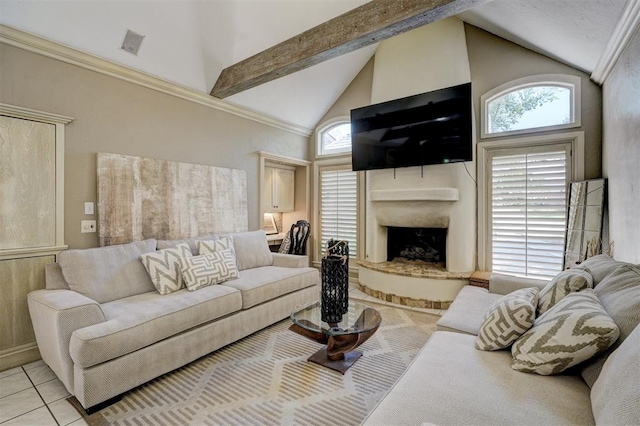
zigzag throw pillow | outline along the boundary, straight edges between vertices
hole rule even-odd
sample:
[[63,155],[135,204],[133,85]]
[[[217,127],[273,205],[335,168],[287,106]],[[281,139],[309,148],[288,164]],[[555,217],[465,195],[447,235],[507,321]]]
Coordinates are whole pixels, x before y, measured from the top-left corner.
[[548,375],[557,374],[604,351],[616,341],[619,335],[619,328],[603,307],[592,289],[587,289],[580,292],[571,293],[535,320],[533,327],[519,338],[512,346],[512,368],[518,371]]
[[216,240],[208,240],[196,241],[196,245],[198,252],[200,255],[213,253],[220,250],[231,250],[233,254],[235,260],[235,249],[232,236],[227,236]]
[[509,346],[532,326],[534,322],[536,309],[538,298],[538,288],[525,288],[511,293],[504,296],[495,302],[489,310],[481,326],[475,342],[476,349],[490,351],[503,349]]
[[577,292],[589,288],[593,288],[593,279],[591,275],[588,271],[577,269],[569,269],[561,272],[555,277],[540,291],[538,305],[538,310],[537,315],[540,316],[570,293]]
[[220,283],[239,276],[234,253],[229,249],[224,249],[194,257],[181,259],[180,264],[181,272],[186,285],[189,291],[194,291],[207,286]]
[[150,276],[152,283],[161,295],[165,295],[176,291],[183,287],[183,281],[179,266],[179,261],[183,258],[192,257],[192,253],[188,243],[181,243],[172,248],[142,254],[140,257],[143,264]]

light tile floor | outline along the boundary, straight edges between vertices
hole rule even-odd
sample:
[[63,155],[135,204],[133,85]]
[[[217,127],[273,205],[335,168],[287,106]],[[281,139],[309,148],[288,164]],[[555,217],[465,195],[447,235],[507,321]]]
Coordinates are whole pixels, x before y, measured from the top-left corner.
[[64,386],[45,363],[41,360],[23,366],[0,372],[0,425],[5,426],[13,425],[36,426],[44,425],[63,426],[71,425],[76,426],[86,425],[85,421],[77,411],[66,399],[70,395]]
[[[51,425],[58,426],[79,426],[87,424],[77,411],[66,399],[70,395],[64,386],[46,364],[41,360],[23,366],[0,372],[0,426],[18,425],[29,426]],[[351,284],[349,290],[349,296],[356,300],[365,301],[410,310],[425,312],[437,315],[443,315],[446,310],[409,307],[388,302],[370,296],[359,290],[357,285]]]

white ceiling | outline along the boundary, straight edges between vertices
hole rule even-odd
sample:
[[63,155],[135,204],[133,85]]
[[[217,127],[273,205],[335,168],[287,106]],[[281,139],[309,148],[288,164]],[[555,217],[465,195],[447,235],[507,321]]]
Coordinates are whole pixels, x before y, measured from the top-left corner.
[[[159,1],[137,0],[0,0],[0,22],[205,93],[209,93],[222,69],[362,4],[368,0],[173,0]],[[465,21],[590,73],[594,68],[623,8],[625,0],[495,0],[460,15]],[[312,129],[374,53],[376,46],[371,46],[230,97],[228,101],[300,126]],[[119,49],[127,28],[146,36],[137,56]]]
[[626,0],[494,0],[461,14],[460,18],[471,24],[518,44],[561,61],[590,74],[592,73],[605,47],[620,16]]

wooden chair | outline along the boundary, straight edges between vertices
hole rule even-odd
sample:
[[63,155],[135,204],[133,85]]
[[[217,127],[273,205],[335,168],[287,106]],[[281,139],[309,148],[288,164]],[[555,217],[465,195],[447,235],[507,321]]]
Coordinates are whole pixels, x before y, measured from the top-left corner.
[[291,226],[288,237],[290,238],[290,245],[287,252],[288,254],[301,255],[306,255],[306,247],[310,232],[310,223],[304,220],[300,220]]

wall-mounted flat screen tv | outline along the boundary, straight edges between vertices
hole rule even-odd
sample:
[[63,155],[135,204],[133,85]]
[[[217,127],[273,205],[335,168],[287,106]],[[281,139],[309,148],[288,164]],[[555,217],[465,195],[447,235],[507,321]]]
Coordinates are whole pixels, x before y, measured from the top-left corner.
[[471,83],[460,85],[351,110],[351,120],[352,158],[353,170],[366,170],[405,167],[468,161],[472,161],[472,124]]

